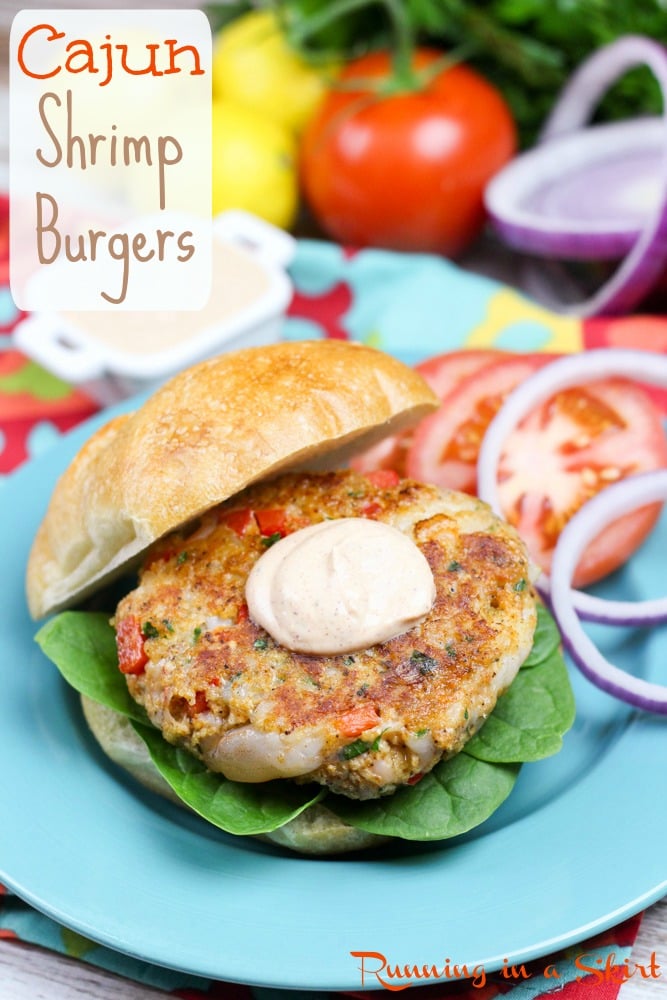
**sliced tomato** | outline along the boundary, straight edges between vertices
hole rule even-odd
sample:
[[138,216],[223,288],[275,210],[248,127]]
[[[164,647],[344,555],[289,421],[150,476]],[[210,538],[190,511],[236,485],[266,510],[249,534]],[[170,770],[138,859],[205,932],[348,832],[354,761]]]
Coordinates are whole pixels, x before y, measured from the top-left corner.
[[405,465],[407,450],[411,440],[411,432],[404,432],[403,434],[388,436],[363,453],[354,457],[350,463],[351,468],[358,472],[365,474],[374,471],[396,471],[399,476],[405,476]]
[[476,491],[476,467],[480,445],[487,428],[508,394],[527,377],[550,360],[550,355],[532,354],[505,357],[501,360],[489,360],[475,372],[464,377],[456,388],[445,397],[438,411],[424,419],[416,429],[406,460],[407,475],[418,480],[471,493]]
[[[582,329],[584,345],[587,349],[604,348],[626,348],[656,352],[667,353],[667,324],[663,315],[652,316],[648,315],[631,315],[619,317],[593,317],[584,320]],[[643,387],[659,406],[663,414],[667,414],[667,389],[656,386]]]
[[[621,379],[610,379],[561,392],[535,410],[508,438],[499,468],[500,500],[506,518],[517,527],[537,565],[548,572],[558,535],[567,521],[583,503],[610,483],[626,476],[667,466],[667,443],[659,410],[643,388]],[[660,504],[639,509],[613,523],[598,536],[585,552],[574,578],[575,585],[581,587],[603,577],[624,563],[650,532],[660,512]]]
[[[445,399],[465,378],[511,355],[504,352],[495,350],[475,350],[471,349],[443,353],[419,363],[415,368],[422,376],[441,400]],[[386,438],[351,462],[352,468],[363,473],[374,470],[395,470],[401,477],[406,475],[407,454],[413,438],[413,428],[403,433]]]
[[125,674],[142,674],[148,659],[144,645],[144,637],[139,619],[132,615],[119,619],[116,626],[116,640],[120,671]]
[[450,394],[464,379],[489,366],[512,357],[508,352],[491,349],[479,350],[470,349],[444,353],[425,360],[415,366],[417,370],[441,400]]

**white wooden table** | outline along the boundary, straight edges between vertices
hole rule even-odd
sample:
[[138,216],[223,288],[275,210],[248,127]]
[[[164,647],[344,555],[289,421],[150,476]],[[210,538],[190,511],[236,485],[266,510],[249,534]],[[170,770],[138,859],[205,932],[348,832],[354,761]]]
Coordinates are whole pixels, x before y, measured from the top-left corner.
[[[0,940],[0,1000],[157,1000],[169,997],[167,993],[142,986],[98,970],[82,962],[62,957],[35,947]],[[632,954],[630,970],[635,962],[648,966],[654,953],[661,970],[656,978],[644,979],[638,974],[624,983],[619,992],[618,1000],[667,1000],[667,897],[645,912],[640,932]],[[590,1000],[596,1000],[594,991]]]

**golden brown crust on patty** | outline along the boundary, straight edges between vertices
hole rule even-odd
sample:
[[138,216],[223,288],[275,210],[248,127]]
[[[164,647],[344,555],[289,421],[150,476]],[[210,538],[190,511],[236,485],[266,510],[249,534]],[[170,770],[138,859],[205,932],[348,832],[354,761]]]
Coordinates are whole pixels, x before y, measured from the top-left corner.
[[420,419],[437,406],[437,399],[419,375],[386,354],[360,345],[336,341],[314,341],[271,345],[223,355],[182,372],[161,388],[136,413],[116,419],[95,434],[59,481],[33,545],[27,573],[27,597],[32,616],[39,617],[70,604],[94,590],[164,534],[245,488],[248,484],[284,468],[325,462],[329,468],[343,464],[349,453]]
[[[457,752],[488,716],[531,648],[536,615],[526,551],[515,531],[496,518],[487,506],[472,497],[406,481],[382,489],[360,474],[343,472],[301,477],[291,475],[250,487],[184,532],[165,538],[150,551],[138,587],[119,604],[115,623],[121,631],[131,623],[143,633],[147,663],[127,677],[130,690],[169,741],[187,747],[212,768],[239,780],[262,780],[283,775],[322,782],[337,791],[360,798],[386,794],[430,769],[443,756]],[[290,532],[328,517],[375,517],[409,534],[429,562],[436,584],[436,601],[425,621],[407,633],[354,655],[325,657],[293,653],[279,646],[248,617],[244,594],[246,578],[277,525]],[[235,771],[234,753],[252,760]],[[276,757],[274,774],[264,757]]]

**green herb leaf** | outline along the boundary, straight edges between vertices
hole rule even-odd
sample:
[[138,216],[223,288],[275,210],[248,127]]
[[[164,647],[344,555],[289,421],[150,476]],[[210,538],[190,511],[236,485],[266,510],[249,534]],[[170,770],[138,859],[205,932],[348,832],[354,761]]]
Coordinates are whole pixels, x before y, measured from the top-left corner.
[[[644,0],[640,3],[621,3],[610,0],[486,0],[482,5],[463,0],[404,0],[400,7],[414,37],[425,39],[447,53],[462,51],[467,62],[500,90],[511,108],[519,129],[522,147],[532,145],[568,78],[590,53],[624,35],[642,35],[658,39],[667,38],[667,7],[663,0]],[[318,62],[326,55],[332,62],[345,60],[361,52],[393,45],[392,18],[378,17],[374,4],[348,4],[333,21],[331,17],[324,30],[308,31],[310,21],[325,4],[322,0],[286,0],[276,5],[281,11],[288,40],[307,58]],[[630,70],[609,89],[596,112],[596,119],[607,120],[661,113],[662,104],[659,83],[646,65]],[[228,16],[228,6],[217,4],[210,8],[218,19],[222,8]]]
[[381,740],[386,730],[381,731],[371,743],[367,742],[360,738],[343,748],[340,753],[340,757],[345,760],[349,760],[367,752],[376,752],[379,748]]
[[412,662],[418,664],[420,672],[425,675],[431,673],[437,666],[437,660],[421,651],[414,649],[411,654],[410,659]]
[[266,547],[270,547],[280,540],[284,536],[279,532],[275,532],[270,535],[261,538],[261,544]]
[[341,749],[340,754],[341,759],[348,760],[353,759],[369,751],[372,745],[361,739],[356,739],[355,741]]

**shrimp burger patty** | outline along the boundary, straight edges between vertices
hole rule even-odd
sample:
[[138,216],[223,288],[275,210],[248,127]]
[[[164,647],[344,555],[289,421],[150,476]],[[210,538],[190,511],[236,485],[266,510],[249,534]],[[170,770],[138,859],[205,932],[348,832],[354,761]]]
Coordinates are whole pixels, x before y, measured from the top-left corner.
[[[197,527],[169,535],[152,549],[141,571],[139,585],[118,606],[115,623],[129,690],[170,743],[186,747],[211,769],[238,781],[253,782],[285,777],[317,781],[344,795],[364,799],[390,793],[431,769],[442,756],[458,752],[494,708],[498,696],[509,686],[532,646],[536,612],[525,549],[514,531],[474,498],[405,480],[382,489],[352,471],[317,475],[286,475],[249,489],[204,516]],[[281,646],[247,613],[246,584],[251,568],[267,552],[260,526],[268,514],[284,535],[327,519],[370,517],[404,532],[424,555],[435,580],[435,599],[425,619],[407,631],[372,647],[334,655],[302,654]],[[349,757],[345,750],[359,737],[376,744],[374,752]],[[132,659],[136,633],[147,635],[139,659]],[[399,573],[394,580],[376,583],[400,589]]]
[[[59,480],[33,546],[27,572],[28,603],[35,618],[73,606],[129,571],[138,573],[113,614],[119,665],[131,696],[166,740],[230,781],[255,785],[277,779],[318,784],[353,801],[378,799],[417,782],[441,760],[457,755],[488,717],[531,651],[536,621],[533,570],[519,535],[476,498],[383,473],[368,475],[340,469],[354,453],[422,418],[438,403],[419,375],[381,352],[348,343],[325,341],[280,344],[221,356],[188,369],[161,388],[135,412],[117,417],[94,434]],[[115,712],[84,698],[85,716],[106,753],[146,780],[146,749]],[[313,824],[307,851],[332,850],[374,842],[360,831],[321,830]]]

